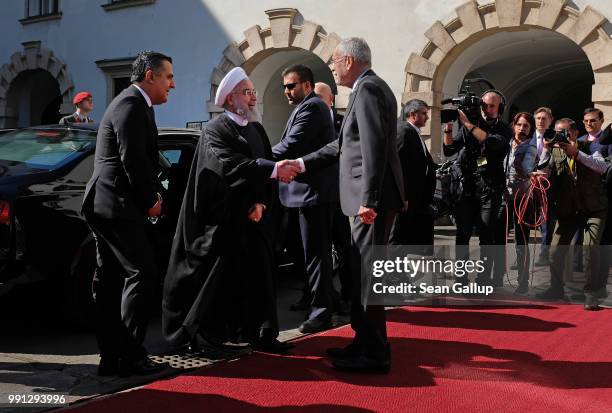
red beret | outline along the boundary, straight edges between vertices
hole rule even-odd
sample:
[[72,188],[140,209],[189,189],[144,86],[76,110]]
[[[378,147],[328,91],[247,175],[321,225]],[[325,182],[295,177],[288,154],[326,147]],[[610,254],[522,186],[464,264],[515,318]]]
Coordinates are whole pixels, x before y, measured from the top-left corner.
[[92,93],[84,91],[76,94],[76,95],[73,99],[73,104],[77,105],[78,104],[82,102],[84,100],[93,96],[90,94]]

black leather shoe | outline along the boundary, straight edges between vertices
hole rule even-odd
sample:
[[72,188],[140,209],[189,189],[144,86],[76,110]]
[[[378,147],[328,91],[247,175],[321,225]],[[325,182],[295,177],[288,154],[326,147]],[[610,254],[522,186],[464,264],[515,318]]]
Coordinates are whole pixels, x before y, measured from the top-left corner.
[[330,329],[333,325],[332,324],[331,319],[328,318],[324,319],[314,318],[305,321],[300,325],[299,330],[300,332],[305,334],[310,333],[314,333]]
[[329,357],[341,359],[339,358],[347,358],[356,356],[361,354],[362,350],[360,346],[357,343],[353,342],[347,346],[342,348],[327,348],[326,353]]
[[260,340],[252,344],[253,351],[254,350],[269,353],[285,355],[291,353],[288,351],[296,346],[291,343],[286,342],[282,342],[275,338],[274,339]]
[[147,357],[135,361],[124,359],[119,359],[119,376],[124,377],[135,375],[141,376],[142,375],[147,375],[159,373],[169,367],[168,363],[158,363],[154,362]]
[[119,371],[119,359],[117,358],[102,357],[98,366],[97,373],[98,376],[114,376],[118,375]]
[[346,371],[363,373],[386,374],[390,371],[390,359],[379,360],[363,355],[357,355],[351,357],[335,359],[331,362],[336,369]]
[[602,306],[601,308],[598,304],[585,304],[584,307],[585,310],[590,311],[597,311],[602,310]]
[[535,294],[536,298],[546,300],[563,300],[565,297],[563,291],[559,290],[551,289],[550,288],[540,293]]

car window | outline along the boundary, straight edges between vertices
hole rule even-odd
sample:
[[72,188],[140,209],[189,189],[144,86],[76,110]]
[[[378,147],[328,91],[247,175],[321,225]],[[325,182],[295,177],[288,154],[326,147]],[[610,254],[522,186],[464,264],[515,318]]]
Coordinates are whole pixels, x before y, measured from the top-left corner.
[[93,147],[95,143],[95,136],[93,132],[62,129],[43,130],[39,129],[24,129],[0,135],[0,160],[26,164],[29,168],[51,170],[62,166],[79,156],[83,152]]
[[182,150],[180,149],[165,149],[161,150],[162,154],[171,165],[174,164],[178,164],[181,156]]

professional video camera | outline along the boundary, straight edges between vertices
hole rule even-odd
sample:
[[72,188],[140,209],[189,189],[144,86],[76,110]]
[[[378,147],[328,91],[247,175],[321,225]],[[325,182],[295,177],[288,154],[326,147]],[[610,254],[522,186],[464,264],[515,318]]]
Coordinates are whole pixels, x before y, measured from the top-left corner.
[[543,140],[552,145],[559,143],[569,143],[569,133],[567,129],[563,129],[559,131],[552,129],[546,129],[543,135]]
[[457,108],[442,109],[441,114],[441,123],[443,124],[456,121],[458,117],[457,109],[463,111],[472,123],[477,124],[480,115],[480,111],[482,100],[471,88],[475,85],[477,89],[481,89],[477,86],[486,85],[482,89],[481,93],[485,91],[494,89],[493,85],[488,80],[481,78],[477,78],[473,79],[465,79],[459,89],[458,96],[450,98],[444,99],[440,102],[443,104],[451,104]]

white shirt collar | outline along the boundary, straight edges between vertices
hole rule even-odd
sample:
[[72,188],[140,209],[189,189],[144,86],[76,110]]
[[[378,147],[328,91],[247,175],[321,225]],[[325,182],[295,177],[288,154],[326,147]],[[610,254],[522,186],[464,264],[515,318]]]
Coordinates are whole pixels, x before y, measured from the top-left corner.
[[234,122],[240,126],[247,126],[248,122],[248,119],[232,112],[225,110],[226,115]]
[[413,124],[412,122],[408,121],[406,122],[408,123],[418,132],[419,136],[421,135],[421,131],[420,128]]
[[369,71],[370,69],[371,68],[367,68],[360,74],[353,84],[352,89],[352,90],[356,90],[355,89],[359,81],[364,77],[365,73]]
[[131,85],[138,89],[145,99],[149,107],[152,107],[152,103],[149,96],[148,95],[142,88],[135,84],[133,84]]

